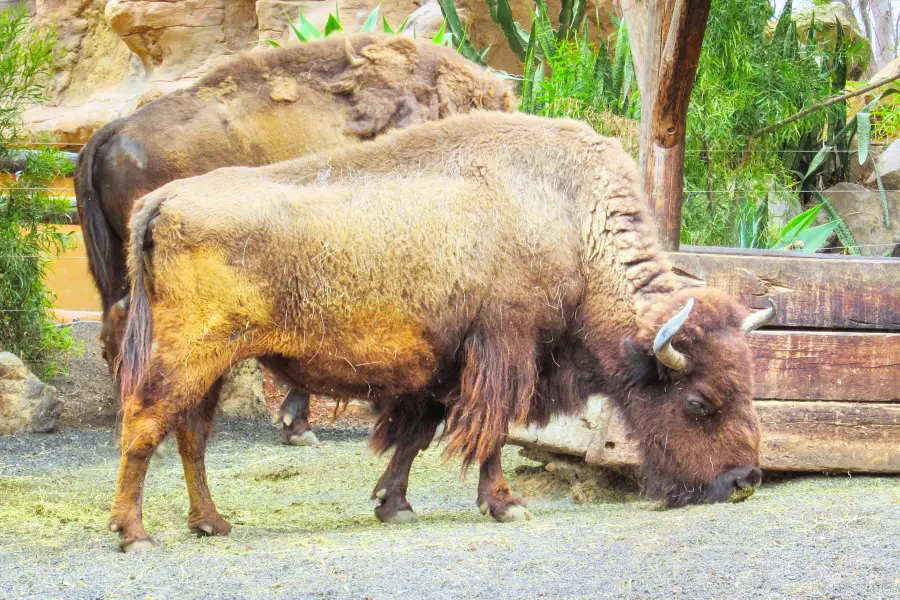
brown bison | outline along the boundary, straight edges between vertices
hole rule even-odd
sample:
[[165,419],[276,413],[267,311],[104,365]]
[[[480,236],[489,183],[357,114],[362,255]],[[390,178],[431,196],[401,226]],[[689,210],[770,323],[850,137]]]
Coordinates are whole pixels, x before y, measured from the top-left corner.
[[[513,111],[515,98],[505,83],[448,48],[403,37],[356,34],[282,49],[245,53],[218,67],[194,86],[156,100],[129,117],[112,122],[97,132],[81,152],[75,175],[77,202],[91,270],[102,297],[104,326],[101,338],[108,363],[113,367],[118,347],[117,323],[125,317],[128,291],[123,244],[133,204],[141,196],[173,180],[199,175],[220,167],[242,165],[257,166],[358,142],[385,131],[476,109]],[[308,421],[308,398],[293,389],[282,406],[283,442],[303,444],[314,440]]]
[[396,450],[373,491],[381,521],[406,521],[415,518],[406,495],[411,462],[445,419],[446,452],[480,464],[477,505],[499,521],[529,517],[502,477],[500,454],[509,422],[545,424],[553,414],[578,412],[589,394],[608,394],[623,411],[642,449],[649,493],[671,506],[724,500],[758,487],[759,422],[752,406],[753,369],[745,332],[771,318],[774,309],[751,314],[724,293],[710,289],[679,290],[667,259],[658,248],[633,163],[617,141],[599,136],[583,123],[513,114],[478,112],[393,132],[366,144],[259,168],[230,168],[169,184],[139,201],[132,222],[129,265],[132,280],[131,309],[122,348],[123,454],[110,524],[126,550],[151,543],[141,521],[141,493],[150,454],[161,438],[174,429],[183,461],[190,500],[189,528],[199,533],[226,534],[231,528],[213,505],[205,476],[204,451],[222,375],[237,361],[253,356],[301,390],[343,398],[369,398],[379,412],[371,443],[376,451]]

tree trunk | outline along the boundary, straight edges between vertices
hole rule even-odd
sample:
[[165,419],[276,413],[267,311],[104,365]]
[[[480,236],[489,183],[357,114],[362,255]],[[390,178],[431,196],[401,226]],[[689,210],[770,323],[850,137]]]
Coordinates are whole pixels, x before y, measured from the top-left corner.
[[870,7],[870,13],[872,18],[874,30],[873,48],[875,60],[874,68],[876,72],[885,66],[897,56],[896,46],[899,41],[895,38],[894,25],[895,12],[899,9],[891,5],[895,0],[872,0]]
[[634,63],[642,100],[642,113],[639,168],[651,211],[656,218],[663,247],[668,251],[678,250],[681,223],[686,119],[710,7],[710,0],[622,0],[621,4],[631,43]]

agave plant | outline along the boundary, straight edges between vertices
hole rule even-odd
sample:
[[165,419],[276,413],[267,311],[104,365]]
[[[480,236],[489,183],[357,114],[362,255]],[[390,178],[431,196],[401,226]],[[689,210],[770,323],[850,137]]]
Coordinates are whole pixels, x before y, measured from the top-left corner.
[[[341,23],[337,3],[334,13],[329,13],[324,29],[320,31],[303,14],[298,8],[298,18],[296,22],[291,19],[285,10],[285,16],[289,26],[297,40],[304,42],[322,39],[336,32],[343,32],[344,28]],[[360,33],[373,33],[377,30],[379,23],[378,18],[381,4],[379,3],[366,18],[360,29]],[[449,46],[453,38],[446,33],[446,19],[433,38],[432,43]],[[382,33],[401,34],[409,21],[409,16],[396,29],[389,24],[386,17],[382,17]],[[272,46],[279,47],[280,43],[271,39],[265,41]]]

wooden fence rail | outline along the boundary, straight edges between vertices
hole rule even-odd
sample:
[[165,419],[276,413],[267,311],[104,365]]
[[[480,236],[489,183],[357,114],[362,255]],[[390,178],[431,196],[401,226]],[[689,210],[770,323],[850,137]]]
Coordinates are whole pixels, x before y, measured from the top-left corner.
[[[723,289],[751,308],[765,308],[769,296],[777,301],[781,312],[771,328],[752,333],[748,339],[755,356],[755,405],[763,427],[762,468],[784,470],[900,473],[900,259],[866,258],[777,252],[688,247],[669,256],[686,285],[706,285]],[[604,466],[637,465],[638,455],[624,423],[605,398],[593,397],[581,417],[558,419],[542,430],[520,428],[511,432],[510,442],[554,452],[584,456],[588,464]]]

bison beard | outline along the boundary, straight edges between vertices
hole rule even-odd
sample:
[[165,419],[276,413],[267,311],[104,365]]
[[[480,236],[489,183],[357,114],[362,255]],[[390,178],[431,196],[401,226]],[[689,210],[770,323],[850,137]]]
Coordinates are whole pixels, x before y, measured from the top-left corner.
[[[408,522],[415,517],[406,495],[410,467],[417,453],[428,445],[441,419],[446,419],[447,453],[480,464],[477,507],[500,521],[529,517],[503,479],[499,453],[510,421],[543,424],[554,414],[577,412],[589,394],[608,394],[623,412],[644,455],[648,492],[672,505],[723,500],[734,492],[758,486],[759,423],[752,405],[752,360],[744,334],[775,314],[752,315],[724,293],[710,289],[681,290],[655,240],[645,202],[638,192],[636,168],[617,142],[599,136],[581,123],[498,113],[474,113],[391,133],[375,141],[335,152],[254,169],[233,168],[171,183],[139,201],[131,225],[131,311],[123,342],[122,391],[125,407],[122,462],[110,524],[126,550],[150,542],[141,522],[141,492],[150,451],[170,429],[176,428],[191,500],[189,525],[203,533],[228,533],[209,495],[202,462],[207,426],[188,425],[180,415],[215,404],[215,383],[234,362],[253,356],[300,390],[341,398],[368,397],[379,411],[372,442],[376,451],[394,450],[389,466],[373,490],[379,520]],[[246,197],[256,199],[255,210],[246,211]]]

